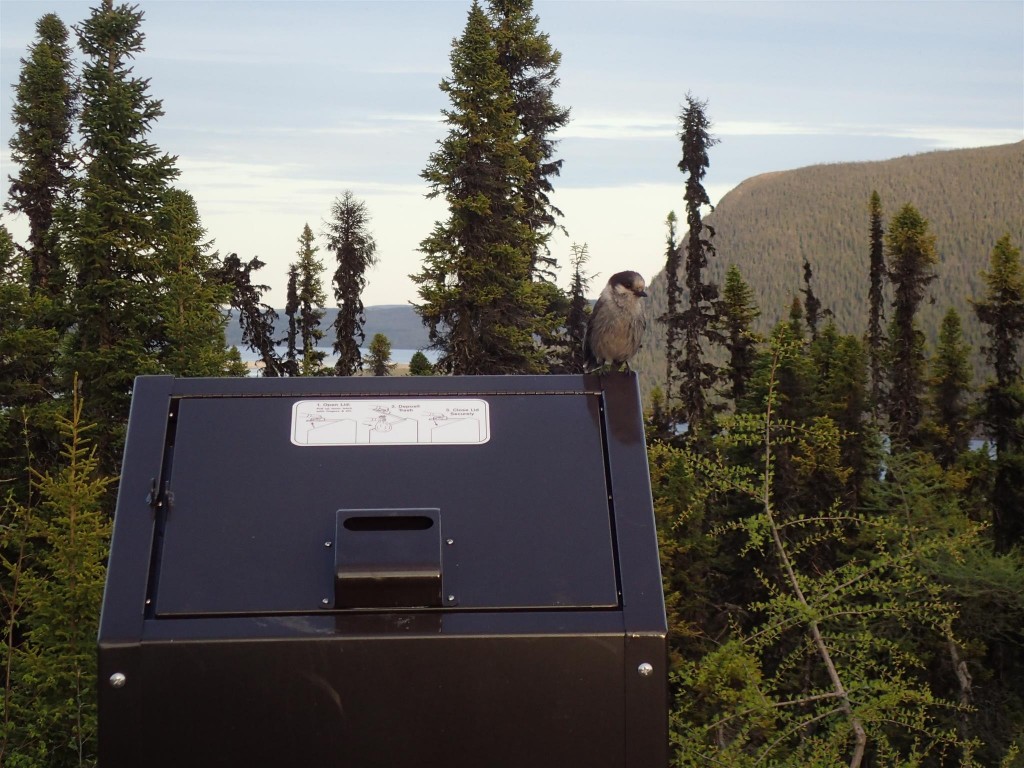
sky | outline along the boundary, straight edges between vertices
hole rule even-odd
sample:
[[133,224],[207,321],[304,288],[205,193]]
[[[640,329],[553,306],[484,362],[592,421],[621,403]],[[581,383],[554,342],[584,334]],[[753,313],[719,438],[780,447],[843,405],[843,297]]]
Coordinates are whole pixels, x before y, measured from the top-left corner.
[[[563,166],[553,197],[568,233],[552,239],[552,253],[563,266],[557,282],[568,287],[571,246],[587,244],[593,297],[614,272],[632,268],[650,280],[664,265],[666,215],[673,210],[684,216],[679,117],[687,92],[704,101],[717,140],[704,183],[714,203],[749,176],[823,163],[880,160],[933,150],[1006,144],[1024,139],[1024,1],[843,1],[533,0],[539,26],[562,56],[555,100],[571,109],[571,122],[556,135]],[[283,307],[287,268],[296,258],[304,224],[321,233],[334,199],[348,189],[367,205],[379,263],[368,271],[364,305],[417,303],[411,275],[421,269],[420,243],[448,212],[441,199],[428,200],[421,173],[446,131],[441,111],[450,105],[438,85],[450,72],[451,43],[464,29],[471,0],[141,0],[146,49],[134,60],[134,73],[150,79],[150,95],[163,101],[164,112],[148,138],[177,159],[178,185],[192,193],[215,250],[267,262],[256,277],[271,288],[264,300]],[[4,0],[0,5],[0,198],[7,200],[8,177],[16,173],[8,148],[13,90],[40,15],[55,11],[69,27],[87,18],[93,3]],[[19,242],[28,230],[23,218],[5,214],[3,220]],[[328,295],[332,255],[321,249]]]

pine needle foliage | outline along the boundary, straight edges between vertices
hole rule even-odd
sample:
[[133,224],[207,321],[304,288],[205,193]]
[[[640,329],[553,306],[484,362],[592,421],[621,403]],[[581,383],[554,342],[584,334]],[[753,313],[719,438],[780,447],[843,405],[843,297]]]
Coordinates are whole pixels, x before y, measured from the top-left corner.
[[987,288],[983,299],[974,303],[975,313],[984,325],[987,343],[983,350],[994,372],[994,377],[983,389],[982,418],[993,438],[997,452],[997,468],[993,484],[992,503],[996,549],[1005,552],[1024,542],[1024,420],[1024,380],[1021,375],[1024,359],[1024,264],[1021,259],[1021,249],[1013,245],[1008,234],[999,239],[990,256],[989,270],[981,273]]
[[392,349],[391,342],[385,334],[376,333],[369,346],[369,354],[366,364],[373,376],[391,376],[397,364],[391,362],[391,353]]
[[3,509],[0,530],[0,603],[3,609],[1,658],[5,678],[0,743],[0,764],[14,768],[59,768],[96,765],[96,638],[111,526],[105,503],[113,477],[99,475],[99,460],[88,436],[93,426],[83,423],[81,398],[74,394],[69,415],[58,422],[63,441],[58,467],[44,474],[29,469],[37,503],[26,505],[9,498]]
[[571,248],[570,266],[572,270],[568,295],[568,305],[565,313],[564,332],[558,341],[556,354],[557,362],[557,373],[583,373],[586,365],[583,350],[585,334],[590,315],[590,304],[586,297],[589,290],[591,276],[584,271],[589,258],[589,249],[587,244],[572,243]]
[[[742,499],[745,513],[719,522],[710,532],[716,539],[739,542],[739,555],[754,564],[754,589],[724,638],[698,659],[681,663],[675,672],[678,698],[671,722],[678,766],[837,766],[977,765],[972,756],[975,744],[960,737],[948,722],[959,706],[931,689],[925,680],[928,639],[949,637],[957,612],[924,566],[938,557],[955,557],[978,536],[977,526],[966,523],[954,530],[898,515],[878,515],[852,510],[838,500],[823,508],[788,509],[779,505],[774,493],[778,450],[786,447],[798,472],[843,476],[851,470],[841,465],[841,432],[827,416],[806,423],[778,416],[778,373],[799,346],[776,339],[771,348],[771,367],[762,412],[722,417],[711,451],[685,454],[695,484],[703,489],[688,508],[707,508],[708,500]],[[823,550],[834,553],[831,561],[822,558]],[[750,456],[748,461],[736,462],[736,455]]]
[[33,292],[40,291],[52,299],[60,299],[66,287],[67,272],[59,253],[59,227],[55,226],[61,210],[69,201],[75,158],[71,140],[78,109],[78,93],[66,27],[56,14],[47,13],[36,22],[37,38],[21,62],[21,73],[16,87],[12,114],[15,130],[9,142],[12,161],[20,167],[18,173],[10,179],[10,199],[5,205],[5,210],[26,214],[29,227],[27,251],[30,259],[29,284]]
[[[50,457],[58,440],[53,415],[64,407],[52,397],[55,368],[60,340],[59,331],[45,320],[53,314],[54,301],[43,292],[31,290],[31,260],[25,251],[16,247],[6,227],[0,224],[0,404],[0,486],[6,491],[13,491],[19,500],[27,500],[29,493],[23,467],[29,453]],[[23,424],[26,412],[31,413],[34,429],[26,436]]]
[[708,150],[719,141],[710,134],[711,124],[707,114],[707,103],[688,93],[680,118],[680,138],[682,145],[682,157],[677,166],[686,175],[685,194],[687,232],[685,238],[685,257],[682,261],[687,298],[686,307],[666,320],[675,325],[682,345],[680,358],[677,363],[680,408],[693,433],[700,433],[709,410],[709,396],[720,375],[715,365],[707,359],[706,342],[720,343],[724,340],[714,328],[718,286],[704,274],[716,252],[713,240],[716,231],[702,220],[702,208],[710,205],[710,199],[702,183],[710,163]]
[[548,35],[539,30],[539,19],[533,12],[533,0],[488,0],[487,12],[493,27],[499,63],[507,74],[513,99],[513,106],[524,141],[523,152],[531,167],[527,181],[520,190],[524,203],[524,218],[536,235],[531,260],[532,276],[537,279],[551,279],[556,265],[547,243],[556,230],[564,229],[557,223],[562,213],[553,203],[550,196],[554,189],[552,179],[559,175],[563,161],[555,157],[556,141],[551,135],[569,122],[570,110],[555,103],[554,93],[559,83],[557,72],[562,55],[552,46]]
[[884,318],[884,290],[886,274],[884,255],[884,228],[881,199],[877,191],[873,190],[869,202],[870,229],[869,268],[869,286],[868,297],[869,303],[868,324],[866,336],[870,367],[871,392],[870,397],[872,415],[877,421],[884,383],[882,368],[884,348],[884,339],[882,322]]
[[434,368],[425,354],[418,349],[410,358],[409,371],[409,376],[429,376],[434,375]]
[[158,300],[162,322],[158,339],[160,364],[162,371],[178,376],[244,375],[245,369],[231,361],[223,341],[227,317],[221,308],[231,301],[230,289],[217,278],[221,265],[202,225],[194,198],[184,190],[169,188],[164,194],[162,202],[155,215],[160,231],[158,254],[163,266]]
[[545,311],[546,296],[532,278],[542,235],[533,228],[529,204],[522,191],[536,184],[534,142],[523,134],[508,72],[500,65],[498,44],[489,18],[476,2],[472,3],[463,35],[452,43],[450,76],[440,86],[452,105],[443,113],[449,130],[421,174],[431,187],[427,197],[443,197],[449,210],[448,220],[436,223],[431,234],[422,241],[423,269],[412,277],[422,301],[416,308],[428,330],[432,346],[441,352],[436,365],[439,372],[468,375],[540,373],[545,370],[544,354],[533,339],[552,336],[557,321]]
[[98,425],[94,438],[103,462],[113,468],[121,451],[134,377],[143,374],[156,374],[162,372],[153,330],[162,326],[154,295],[164,274],[159,253],[161,233],[156,215],[167,189],[178,173],[173,160],[148,139],[155,123],[163,113],[161,102],[149,95],[150,81],[133,73],[132,59],[143,50],[142,12],[132,7],[103,0],[77,28],[79,45],[86,58],[82,73],[81,152],[86,168],[75,184],[78,201],[68,249],[76,280],[72,298],[76,318],[68,344],[69,354],[65,369],[65,389],[76,372],[84,392],[88,419]]
[[889,265],[888,276],[893,289],[893,314],[889,337],[889,354],[891,385],[889,400],[889,425],[894,445],[916,444],[918,426],[923,414],[923,399],[925,383],[925,339],[917,317],[919,307],[927,295],[929,284],[936,279],[935,267],[938,262],[935,237],[929,231],[928,221],[912,205],[907,204],[892,219],[885,236],[886,253]]
[[320,249],[314,245],[314,234],[307,223],[298,239],[299,247],[295,264],[296,272],[296,297],[298,305],[297,310],[296,328],[301,346],[301,358],[300,375],[309,376],[322,373],[326,352],[319,348],[319,342],[326,335],[320,325],[324,315],[324,305],[326,298],[320,275],[323,270],[323,263],[315,256]]
[[282,360],[276,351],[275,324],[278,317],[277,312],[261,300],[263,295],[270,287],[266,285],[253,283],[253,273],[266,266],[257,256],[245,263],[234,252],[223,259],[217,278],[231,290],[231,309],[238,312],[238,320],[242,333],[242,341],[245,346],[258,354],[263,366],[261,375],[277,377],[294,371],[294,361]]
[[970,349],[964,341],[960,317],[954,308],[950,308],[944,317],[937,346],[931,361],[931,375],[928,381],[928,413],[922,429],[926,442],[944,467],[950,467],[968,447],[973,428],[973,421],[970,411],[970,398],[972,387],[972,371],[970,363]]
[[330,220],[324,223],[324,234],[330,252],[334,254],[336,265],[332,279],[333,292],[338,310],[333,326],[334,332],[333,350],[337,356],[335,375],[354,375],[361,367],[361,346],[366,337],[364,333],[365,315],[361,295],[366,285],[365,271],[377,262],[375,240],[370,230],[370,215],[366,205],[347,190],[332,203]]

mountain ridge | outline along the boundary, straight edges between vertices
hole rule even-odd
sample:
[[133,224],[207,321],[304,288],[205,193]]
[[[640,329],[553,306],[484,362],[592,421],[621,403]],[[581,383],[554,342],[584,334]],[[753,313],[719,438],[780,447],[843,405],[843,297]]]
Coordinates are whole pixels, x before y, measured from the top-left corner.
[[[814,274],[812,287],[823,308],[831,310],[840,332],[862,336],[867,326],[869,250],[869,199],[877,189],[883,206],[883,226],[906,203],[912,204],[929,222],[929,232],[935,236],[939,261],[929,297],[920,309],[919,322],[930,344],[934,343],[942,317],[950,306],[960,313],[966,341],[973,347],[976,386],[988,375],[980,350],[984,332],[968,301],[984,294],[982,275],[997,239],[1008,232],[1017,248],[1024,242],[1024,145],[1023,141],[991,147],[934,151],[879,161],[828,163],[765,173],[746,179],[725,195],[704,221],[715,228],[716,256],[710,259],[705,277],[721,285],[727,268],[734,263],[752,289],[761,314],[756,330],[765,332],[788,315],[793,298],[801,296],[804,258],[810,263]],[[664,325],[654,320],[667,310],[666,277],[663,269],[651,280],[648,331],[636,362],[645,392],[665,382]]]

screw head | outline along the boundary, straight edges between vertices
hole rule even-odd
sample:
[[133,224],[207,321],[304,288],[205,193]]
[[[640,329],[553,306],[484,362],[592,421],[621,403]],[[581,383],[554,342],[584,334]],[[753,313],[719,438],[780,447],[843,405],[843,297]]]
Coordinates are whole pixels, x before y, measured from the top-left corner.
[[448,595],[447,597],[447,601],[450,602],[454,602],[455,600],[455,596],[453,595]]
[[450,538],[446,539],[446,544],[449,545],[453,545],[454,543],[454,539]]
[[322,606],[327,607],[325,606],[329,606],[330,602],[331,601],[327,598],[323,598],[321,601]]
[[328,540],[324,542],[324,546],[328,548],[332,546],[332,541]]
[[653,666],[647,662],[642,662],[638,667],[638,673],[643,677],[649,677],[653,674],[654,670]]
[[126,676],[120,672],[114,672],[109,679],[109,683],[113,688],[118,689],[124,687],[126,683]]

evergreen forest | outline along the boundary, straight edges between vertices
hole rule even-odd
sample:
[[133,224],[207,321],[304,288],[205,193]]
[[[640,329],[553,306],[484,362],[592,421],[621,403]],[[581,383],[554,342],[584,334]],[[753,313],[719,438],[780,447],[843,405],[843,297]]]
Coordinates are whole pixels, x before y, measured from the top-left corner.
[[[749,179],[712,211],[702,182],[718,144],[707,100],[680,93],[680,208],[665,221],[665,268],[652,287],[645,347],[631,363],[643,380],[649,465],[670,634],[670,746],[672,767],[1024,766],[1024,280],[1021,181],[1024,144],[849,166],[823,166]],[[69,26],[55,14],[41,15],[16,84],[7,211],[29,221],[21,243],[0,223],[0,661],[4,679],[0,720],[0,765],[15,768],[97,766],[96,634],[133,381],[137,375],[214,376],[395,375],[388,336],[365,337],[364,272],[379,259],[369,209],[353,193],[340,189],[322,231],[297,231],[283,316],[265,302],[258,257],[213,249],[193,196],[179,186],[174,147],[158,148],[149,137],[164,108],[131,64],[145,53],[144,15],[137,7],[101,0],[88,17]],[[437,358],[413,357],[411,375],[581,374],[591,294],[587,243],[574,244],[569,265],[557,265],[549,245],[562,226],[554,195],[561,165],[555,134],[572,116],[557,98],[559,56],[528,0],[470,0],[464,31],[452,42],[442,137],[420,172],[428,196],[443,200],[448,214],[423,235],[416,307]],[[229,316],[240,328],[239,346],[224,341]],[[243,363],[239,347],[260,361],[254,372]],[[568,291],[554,283],[561,268],[569,270]],[[733,222],[757,220],[757,237]]]

